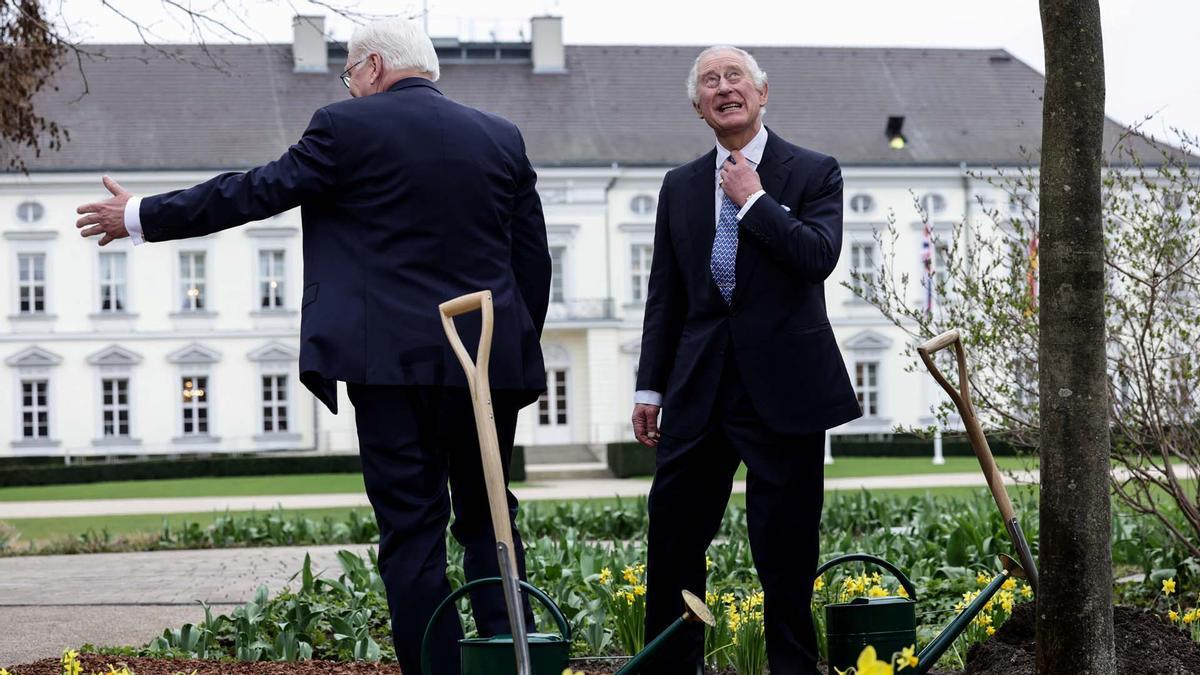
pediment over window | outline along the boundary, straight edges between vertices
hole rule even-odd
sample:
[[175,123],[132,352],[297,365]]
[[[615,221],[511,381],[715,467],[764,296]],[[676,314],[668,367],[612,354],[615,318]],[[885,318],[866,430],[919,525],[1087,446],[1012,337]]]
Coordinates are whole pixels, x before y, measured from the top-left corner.
[[569,366],[571,362],[570,352],[562,345],[554,343],[543,345],[543,351],[544,361],[547,367],[552,366]]
[[864,330],[849,337],[843,343],[843,347],[848,350],[861,351],[884,350],[890,347],[893,341],[892,339],[880,333],[870,330]]
[[59,365],[62,361],[62,357],[44,349],[36,346],[32,346],[11,356],[6,359],[5,363],[10,366],[17,367],[43,367]]
[[294,349],[278,342],[272,342],[255,349],[248,353],[247,357],[252,361],[258,362],[271,361],[296,361],[298,358],[298,352]]
[[640,337],[635,339],[627,341],[620,346],[620,352],[628,354],[640,354],[642,342]]
[[220,353],[196,343],[192,343],[167,355],[168,362],[178,364],[210,364],[219,361],[220,357]]
[[87,357],[88,364],[100,366],[131,366],[139,363],[143,360],[141,356],[129,350],[117,345],[113,345]]

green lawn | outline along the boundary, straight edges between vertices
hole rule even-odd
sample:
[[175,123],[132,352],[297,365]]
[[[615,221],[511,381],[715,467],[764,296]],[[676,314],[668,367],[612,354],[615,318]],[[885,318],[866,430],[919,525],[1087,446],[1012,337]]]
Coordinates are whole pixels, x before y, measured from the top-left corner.
[[[347,493],[360,493],[364,490],[361,475],[352,473],[206,478],[111,482],[69,485],[0,488],[0,502],[18,501],[221,496],[246,496]],[[930,458],[862,457],[836,458],[834,465],[824,467],[826,478],[835,478],[979,471],[975,457],[948,457],[944,465],[933,465]],[[1002,469],[1036,468],[1036,459],[1003,457],[997,459]],[[745,478],[745,467],[740,467],[738,479]]]

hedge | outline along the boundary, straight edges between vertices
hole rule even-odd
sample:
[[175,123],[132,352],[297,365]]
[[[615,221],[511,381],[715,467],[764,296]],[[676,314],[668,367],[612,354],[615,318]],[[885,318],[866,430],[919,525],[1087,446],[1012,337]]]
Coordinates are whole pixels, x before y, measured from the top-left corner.
[[[61,458],[29,458],[19,461],[10,457],[0,466],[0,487],[76,484],[113,481],[152,480],[205,477],[284,475],[326,473],[361,473],[361,465],[358,453],[308,456],[280,455],[220,456],[208,458],[171,458],[64,465]],[[523,481],[526,475],[523,448],[517,445],[514,449],[510,470],[510,480]]]

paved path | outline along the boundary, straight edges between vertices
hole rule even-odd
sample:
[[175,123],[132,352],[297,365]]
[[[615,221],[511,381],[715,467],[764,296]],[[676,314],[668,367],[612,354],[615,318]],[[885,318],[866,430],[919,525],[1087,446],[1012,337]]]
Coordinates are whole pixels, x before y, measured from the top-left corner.
[[202,621],[204,615],[198,600],[213,605],[214,613],[227,613],[252,598],[256,588],[265,583],[273,593],[283,588],[300,569],[306,552],[312,555],[314,573],[335,577],[340,573],[335,551],[346,548],[365,554],[369,546],[322,546],[94,554],[0,558],[0,667],[61,655],[62,649],[90,642],[97,645],[143,645],[161,633],[164,628]]
[[[364,493],[346,493],[340,494],[257,496],[233,497],[206,497],[0,502],[0,520],[8,519],[111,515],[153,514],[284,509],[311,509],[345,507],[370,507]],[[615,497],[634,497],[647,495],[652,482],[644,479],[589,479],[551,481],[515,488],[514,492],[520,501],[561,500]],[[987,485],[981,472],[965,472],[895,476],[865,477],[827,479],[824,486],[828,490],[932,488]],[[1037,481],[1037,471],[1013,473],[1005,478],[1009,482],[1031,483]],[[736,481],[732,490],[736,493],[745,493],[745,481]]]

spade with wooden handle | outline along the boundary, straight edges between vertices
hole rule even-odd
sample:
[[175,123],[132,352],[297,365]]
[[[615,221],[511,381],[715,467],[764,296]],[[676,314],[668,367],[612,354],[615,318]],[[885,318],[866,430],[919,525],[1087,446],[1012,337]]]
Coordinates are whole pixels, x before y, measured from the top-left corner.
[[[968,374],[964,347],[958,329],[952,329],[929,340],[917,348],[920,357],[931,374],[951,398],[958,410],[963,422],[971,445],[980,465],[991,492],[998,506],[1008,532],[1014,544],[1030,585],[1036,594],[1038,578],[1038,571],[1029,546],[1017,519],[1000,471],[997,466],[982,428],[971,403]],[[957,390],[938,369],[932,358],[933,354],[950,346],[954,347],[957,363],[959,386]]]
[[[491,291],[480,291],[447,301],[439,305],[442,324],[452,348],[466,373],[478,436],[488,501],[496,540],[499,565],[516,658],[518,675],[530,675],[531,667],[515,551],[502,464],[492,405],[488,374],[489,361],[493,328],[493,310]],[[481,330],[477,356],[473,361],[457,332],[453,318],[477,310],[481,311]]]

